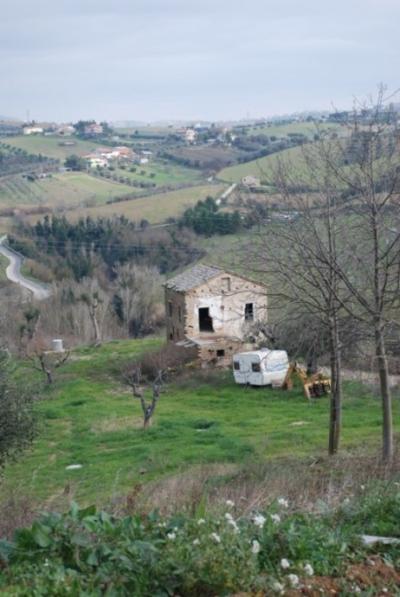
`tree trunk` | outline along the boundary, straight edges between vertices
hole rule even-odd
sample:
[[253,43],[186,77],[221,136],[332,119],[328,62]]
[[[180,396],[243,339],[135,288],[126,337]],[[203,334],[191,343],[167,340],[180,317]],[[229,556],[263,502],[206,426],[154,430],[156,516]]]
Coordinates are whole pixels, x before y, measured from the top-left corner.
[[330,419],[329,428],[329,445],[328,449],[329,455],[333,455],[337,453],[339,448],[341,430],[342,408],[342,394],[341,371],[341,353],[338,329],[337,320],[337,316],[333,315],[330,319],[330,338],[331,348],[330,353],[331,375]]
[[383,418],[383,461],[390,462],[393,457],[393,435],[392,412],[392,400],[389,382],[389,377],[387,357],[385,347],[385,342],[381,322],[378,322],[375,328],[375,339],[376,353],[380,385],[380,390],[382,402]]
[[95,339],[95,346],[100,346],[101,344],[101,336],[100,329],[96,315],[94,309],[90,309],[89,312],[90,312],[90,316],[92,323],[94,331]]

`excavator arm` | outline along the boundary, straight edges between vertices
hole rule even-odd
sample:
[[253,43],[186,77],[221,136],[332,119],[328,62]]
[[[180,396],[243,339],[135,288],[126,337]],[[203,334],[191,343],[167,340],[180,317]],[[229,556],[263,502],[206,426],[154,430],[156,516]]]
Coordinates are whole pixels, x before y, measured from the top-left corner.
[[302,383],[305,396],[310,400],[313,398],[317,398],[330,393],[331,389],[331,383],[329,378],[320,373],[318,373],[308,376],[306,370],[295,362],[290,364],[290,365],[281,387],[285,390],[291,390],[293,387],[293,378],[295,374]]

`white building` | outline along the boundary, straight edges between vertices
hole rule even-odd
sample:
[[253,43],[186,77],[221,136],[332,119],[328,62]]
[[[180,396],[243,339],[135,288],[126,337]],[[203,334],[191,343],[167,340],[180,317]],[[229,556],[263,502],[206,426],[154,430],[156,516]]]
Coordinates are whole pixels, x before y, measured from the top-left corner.
[[23,133],[24,135],[28,135],[43,134],[44,130],[42,127],[32,126],[27,126],[23,128]]
[[250,188],[255,188],[260,186],[261,184],[260,179],[252,175],[246,175],[248,176],[243,177],[241,181],[242,185],[247,187]]

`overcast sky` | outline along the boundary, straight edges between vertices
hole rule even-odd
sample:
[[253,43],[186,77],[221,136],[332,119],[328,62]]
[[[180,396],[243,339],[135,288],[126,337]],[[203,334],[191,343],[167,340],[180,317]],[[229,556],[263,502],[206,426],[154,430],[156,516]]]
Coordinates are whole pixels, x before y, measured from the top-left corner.
[[90,118],[112,120],[207,119],[211,120],[266,116],[310,109],[330,109],[333,104],[339,108],[351,106],[353,96],[363,97],[375,91],[380,82],[385,82],[392,91],[399,86],[400,44],[400,0],[8,0],[0,0],[0,114],[24,118],[29,108],[31,118],[62,121]]

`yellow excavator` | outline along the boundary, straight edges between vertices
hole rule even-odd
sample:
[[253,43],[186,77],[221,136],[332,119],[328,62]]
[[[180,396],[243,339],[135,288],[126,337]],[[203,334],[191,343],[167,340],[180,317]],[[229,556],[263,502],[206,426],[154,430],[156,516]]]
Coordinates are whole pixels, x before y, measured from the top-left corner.
[[289,368],[281,387],[285,390],[291,390],[293,387],[293,379],[295,375],[299,378],[303,386],[304,394],[310,400],[313,398],[318,398],[331,392],[331,383],[330,379],[321,373],[316,373],[308,376],[306,369],[295,362],[290,364]]

